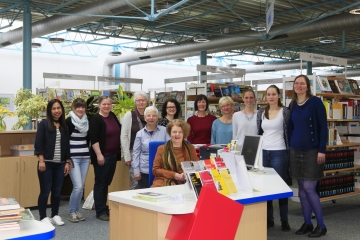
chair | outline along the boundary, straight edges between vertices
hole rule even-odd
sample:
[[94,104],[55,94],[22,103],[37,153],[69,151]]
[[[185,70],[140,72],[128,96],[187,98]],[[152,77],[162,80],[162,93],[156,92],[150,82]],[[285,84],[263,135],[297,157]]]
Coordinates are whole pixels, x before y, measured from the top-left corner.
[[149,188],[152,184],[154,179],[153,171],[152,173],[153,164],[157,150],[159,146],[164,144],[167,142],[165,141],[150,141],[149,144],[149,183]]

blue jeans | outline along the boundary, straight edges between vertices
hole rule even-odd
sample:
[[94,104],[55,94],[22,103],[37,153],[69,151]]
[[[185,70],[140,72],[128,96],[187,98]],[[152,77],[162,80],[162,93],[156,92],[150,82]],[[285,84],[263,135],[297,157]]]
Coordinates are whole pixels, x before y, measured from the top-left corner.
[[96,216],[99,217],[103,215],[109,215],[109,209],[106,203],[107,203],[108,187],[111,183],[116,169],[117,158],[115,154],[110,156],[104,156],[105,162],[103,166],[99,166],[97,163],[93,164],[95,177],[94,190],[93,190],[95,206]]
[[[285,182],[286,182],[286,176],[289,164],[288,153],[287,155],[287,150],[263,150],[263,166],[265,167],[269,167],[274,168],[274,169]],[[288,221],[288,198],[278,199],[279,202],[280,218],[282,222],[284,221]],[[273,221],[274,221],[273,212],[273,208],[272,201],[268,201],[267,204],[267,216],[268,220]]]
[[65,164],[64,162],[60,163],[45,161],[46,170],[42,172],[37,168],[38,175],[40,187],[40,193],[38,199],[38,207],[39,211],[40,219],[41,220],[47,217],[46,211],[47,207],[47,203],[50,192],[51,192],[51,218],[58,214],[61,192],[63,184],[64,178],[64,168]]
[[69,213],[72,213],[80,211],[79,210],[83,194],[83,190],[90,163],[90,158],[72,158],[74,164],[74,168],[71,169],[69,174],[72,181],[73,187],[72,192],[70,196],[69,207]]

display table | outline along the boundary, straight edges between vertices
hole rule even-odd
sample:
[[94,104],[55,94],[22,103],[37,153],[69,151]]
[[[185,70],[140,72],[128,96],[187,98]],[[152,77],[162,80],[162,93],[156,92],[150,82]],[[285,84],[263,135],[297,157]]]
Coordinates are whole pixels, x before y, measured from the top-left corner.
[[1,231],[0,234],[0,238],[3,239],[9,239],[34,240],[51,239],[55,237],[55,227],[41,222],[36,220],[30,220],[28,221],[21,221],[20,224],[20,229],[18,230],[13,230]]
[[[172,215],[193,213],[196,203],[196,199],[185,200],[185,202],[180,204],[175,204],[170,201],[158,202],[149,202],[132,198],[138,192],[150,191],[172,195],[175,194],[183,194],[187,193],[186,185],[174,186],[146,189],[123,191],[109,193],[110,209],[110,239],[146,239],[150,240],[154,239],[166,239],[165,237]],[[235,239],[267,239],[267,206],[266,201],[275,199],[291,197],[293,194],[291,190],[275,171],[273,168],[265,168],[265,173],[248,172],[254,192],[250,193],[240,193],[228,197],[244,205],[244,209]],[[214,205],[215,212],[218,206]]]

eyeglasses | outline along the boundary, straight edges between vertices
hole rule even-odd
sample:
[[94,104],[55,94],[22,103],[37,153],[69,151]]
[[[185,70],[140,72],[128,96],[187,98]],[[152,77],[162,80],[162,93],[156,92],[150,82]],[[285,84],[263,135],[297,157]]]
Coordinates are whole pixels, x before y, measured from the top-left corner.
[[170,106],[166,107],[166,109],[175,109],[177,107],[175,106]]
[[146,102],[148,100],[144,99],[137,99],[136,102]]

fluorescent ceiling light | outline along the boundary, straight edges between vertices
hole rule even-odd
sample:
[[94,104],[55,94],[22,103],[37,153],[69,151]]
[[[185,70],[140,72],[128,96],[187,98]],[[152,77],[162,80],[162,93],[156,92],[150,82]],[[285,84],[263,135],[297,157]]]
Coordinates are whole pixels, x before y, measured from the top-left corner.
[[207,55],[206,57],[207,59],[211,59],[214,58],[210,55]]
[[194,37],[194,41],[197,42],[209,42],[210,41],[208,37],[203,35],[198,36]]
[[357,6],[356,6],[352,8],[351,7],[349,13],[354,14],[360,14],[360,5],[359,5]]
[[53,37],[55,38],[49,38],[49,42],[54,43],[62,43],[66,40],[63,38]]
[[336,41],[336,39],[332,37],[328,36],[329,37],[319,37],[319,42],[323,44],[335,43]]
[[264,62],[260,61],[256,62],[253,63],[256,65],[264,65]]
[[133,49],[135,52],[146,52],[147,50],[147,48],[139,47],[137,47]]
[[236,67],[238,65],[236,64],[229,64],[228,67]]
[[42,46],[41,43],[33,43],[31,44],[32,48],[40,48]]
[[266,31],[266,25],[263,23],[253,23],[252,25],[251,23],[251,28],[250,28],[251,30],[260,32],[261,31]]
[[178,58],[180,59],[175,59],[172,61],[177,62],[184,62],[186,60],[182,58]]
[[277,50],[277,49],[271,46],[270,46],[264,45],[266,46],[262,46],[260,47],[262,51],[267,52],[273,52]]
[[[168,3],[164,5],[159,5],[157,8],[156,12],[159,13],[161,13],[165,11],[174,5],[172,4],[168,4]],[[178,10],[174,9],[170,12],[168,13],[171,14],[175,14],[179,12]]]
[[105,23],[103,24],[103,28],[108,30],[112,30],[112,31],[121,29],[122,25],[122,23],[118,22],[108,22],[110,23]]
[[119,56],[123,53],[116,51],[111,52],[107,53],[111,56]]

